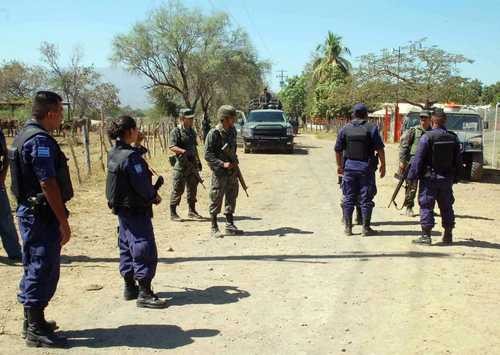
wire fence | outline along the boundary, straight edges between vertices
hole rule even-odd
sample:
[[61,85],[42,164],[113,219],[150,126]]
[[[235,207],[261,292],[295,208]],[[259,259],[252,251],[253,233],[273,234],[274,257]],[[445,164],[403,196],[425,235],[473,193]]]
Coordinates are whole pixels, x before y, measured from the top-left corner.
[[487,127],[483,133],[484,155],[485,165],[495,169],[500,169],[500,111],[500,107],[496,106],[492,106],[488,108],[480,110],[481,111],[481,115],[485,123],[487,123]]

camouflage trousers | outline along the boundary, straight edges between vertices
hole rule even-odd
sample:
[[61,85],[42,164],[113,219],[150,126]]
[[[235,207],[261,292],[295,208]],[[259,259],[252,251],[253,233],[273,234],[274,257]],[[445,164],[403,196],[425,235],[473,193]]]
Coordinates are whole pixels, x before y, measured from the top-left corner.
[[170,205],[178,206],[180,204],[181,198],[187,187],[187,198],[188,204],[193,204],[197,202],[197,189],[199,184],[198,180],[194,174],[187,175],[183,171],[179,170],[174,170],[173,175],[172,191],[171,194]]
[[417,193],[418,185],[418,181],[410,182],[411,181],[406,181],[405,191],[405,195],[404,206],[408,208],[413,208],[415,204],[415,200]]
[[225,198],[225,209],[224,214],[234,214],[236,206],[236,202],[239,191],[239,184],[237,175],[233,174],[213,174],[212,177],[209,195],[210,203],[209,211],[211,215],[218,214],[221,212],[223,203]]

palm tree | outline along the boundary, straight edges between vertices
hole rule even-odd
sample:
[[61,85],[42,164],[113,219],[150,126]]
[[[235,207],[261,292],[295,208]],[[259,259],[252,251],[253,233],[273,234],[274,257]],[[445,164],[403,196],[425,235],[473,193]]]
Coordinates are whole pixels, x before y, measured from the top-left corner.
[[350,73],[352,66],[350,62],[344,57],[351,54],[349,48],[343,46],[342,41],[342,37],[335,34],[329,31],[324,44],[317,47],[317,51],[321,54],[314,63],[313,68],[314,72],[313,72],[315,79],[323,79],[332,69],[337,68],[346,75]]

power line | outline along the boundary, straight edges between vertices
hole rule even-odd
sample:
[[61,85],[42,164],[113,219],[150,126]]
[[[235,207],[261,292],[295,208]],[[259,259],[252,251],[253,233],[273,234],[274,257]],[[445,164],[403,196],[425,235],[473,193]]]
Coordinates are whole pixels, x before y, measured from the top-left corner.
[[282,69],[277,72],[280,73],[276,76],[279,80],[280,78],[280,86],[282,89],[285,85],[285,81],[287,78],[288,77],[284,74],[288,71]]

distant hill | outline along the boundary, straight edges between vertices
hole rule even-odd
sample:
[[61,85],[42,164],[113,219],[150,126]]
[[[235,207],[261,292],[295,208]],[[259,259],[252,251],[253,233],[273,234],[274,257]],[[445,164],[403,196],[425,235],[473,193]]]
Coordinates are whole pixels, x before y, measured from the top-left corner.
[[128,105],[134,108],[139,108],[143,109],[151,107],[152,103],[145,88],[148,83],[144,77],[134,75],[119,67],[107,67],[105,68],[97,68],[97,71],[102,75],[102,79],[115,85],[119,90],[119,95],[121,103],[124,106]]

